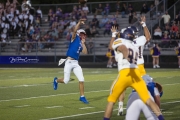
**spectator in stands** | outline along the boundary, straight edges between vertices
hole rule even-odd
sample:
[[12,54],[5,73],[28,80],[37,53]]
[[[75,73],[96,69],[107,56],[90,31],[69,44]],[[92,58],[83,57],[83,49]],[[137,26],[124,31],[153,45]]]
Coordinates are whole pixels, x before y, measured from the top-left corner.
[[116,4],[116,16],[117,18],[120,12],[120,1],[117,1]]
[[156,13],[156,9],[154,8],[154,4],[151,4],[150,8],[149,12],[150,10],[150,18],[153,19],[155,18]]
[[178,13],[175,17],[175,18],[173,22],[178,26],[179,26],[179,30],[180,28],[180,16],[179,18]]
[[50,36],[49,32],[48,32],[42,37],[43,41],[47,42],[44,44],[44,48],[48,48],[50,50],[54,45],[54,39],[53,41],[51,34]]
[[148,6],[144,3],[141,10],[140,14],[144,14],[142,13],[146,14],[149,10]]
[[153,44],[153,47],[150,48],[150,50],[153,60],[153,68],[160,68],[159,64],[159,60],[160,50],[161,50],[157,43]]
[[170,38],[171,37],[169,37],[167,32],[164,32],[164,34],[161,40],[161,42],[160,46],[163,48],[168,48],[170,43],[169,44]]
[[127,17],[124,15],[126,15],[128,10],[126,4],[123,4],[121,11],[122,18],[123,18]]
[[170,34],[170,26],[169,25],[165,25],[165,29],[163,30],[164,32],[165,34],[165,32],[168,33],[168,37]]
[[87,19],[87,15],[83,12],[85,11],[81,11],[81,15],[80,19]]
[[52,16],[53,16],[54,13],[52,9],[49,9],[48,16],[48,21],[50,21]]
[[50,18],[49,23],[50,28],[51,27],[53,23],[56,19],[56,14],[53,14]]
[[128,13],[133,13],[134,11],[133,7],[131,3],[129,3],[128,6]]
[[70,21],[67,16],[66,18],[65,16],[64,25],[64,31],[67,27],[68,26],[70,25]]
[[40,26],[40,21],[41,21],[39,17],[36,17],[34,20],[35,26]]
[[97,30],[95,26],[93,26],[91,30],[91,34],[93,38],[95,35],[99,35],[99,31]]
[[164,20],[164,25],[166,25],[170,23],[170,20],[171,18],[167,11],[166,11],[164,15],[162,17]]
[[173,35],[175,38],[178,33],[179,29],[177,25],[175,24],[177,23],[173,23],[172,27],[171,28],[170,35],[171,37]]
[[70,28],[66,35],[66,42],[64,42],[66,46],[66,48],[68,48],[71,40],[72,32],[74,28],[71,29]]
[[129,13],[129,25],[130,25],[133,18],[133,13]]
[[59,39],[59,35],[58,26],[57,28],[54,24],[54,27],[53,25],[49,33],[50,37],[51,35],[50,41],[55,41],[53,40],[57,41]]
[[104,8],[103,12],[102,13],[103,16],[106,15],[108,16],[110,11],[110,7],[108,3],[107,3],[105,7]]
[[81,4],[80,4],[77,9],[78,12],[81,12],[82,11],[82,7]]
[[178,58],[178,64],[180,69],[180,42],[177,47],[174,48],[175,51]]
[[133,17],[131,21],[131,24],[133,24],[138,21],[137,15],[136,12],[133,12]]
[[98,4],[98,6],[99,7],[95,8],[95,15],[98,15],[96,14],[101,13],[102,15],[103,9],[102,4]]
[[117,20],[115,20],[112,24],[112,26],[116,26],[114,27],[119,31],[120,30],[119,27],[119,23],[118,25]]
[[86,25],[85,31],[87,36],[88,37],[92,37],[91,30],[89,25]]
[[96,17],[96,15],[94,15],[94,17],[90,23],[91,29],[94,25],[96,27],[99,27],[99,21]]
[[103,17],[100,22],[99,27],[100,28],[104,27],[105,25],[109,20],[109,19],[106,15],[104,16]]
[[55,14],[57,15],[55,16],[59,18],[58,19],[62,18],[63,16],[63,12],[61,8],[59,7],[58,7]]
[[45,42],[44,39],[43,40],[41,36],[40,39],[38,41],[38,51],[42,51],[42,49],[44,49]]
[[74,4],[72,12],[77,12],[78,10],[77,6],[75,5]]
[[105,25],[105,29],[103,34],[104,34],[105,37],[106,32],[109,36],[110,35],[111,29],[111,24],[109,20]]
[[154,36],[154,39],[161,39],[162,37],[162,29],[161,31],[160,26],[156,26],[158,27],[154,30],[153,38]]
[[116,22],[117,19],[115,15],[112,15],[111,19],[110,17],[109,20],[111,24],[113,24],[115,20]]
[[89,8],[85,3],[84,6],[83,5],[82,9],[84,12],[86,16],[87,16],[87,15],[89,12]]
[[42,11],[39,6],[38,9],[36,11],[36,17],[40,18],[39,19],[39,24],[43,23],[42,22],[42,19],[43,15]]
[[87,45],[88,53],[88,54],[92,54],[93,53],[94,45],[94,41],[93,43],[92,38],[90,38],[90,40]]
[[70,29],[77,24],[74,18],[72,18],[70,23],[69,28]]

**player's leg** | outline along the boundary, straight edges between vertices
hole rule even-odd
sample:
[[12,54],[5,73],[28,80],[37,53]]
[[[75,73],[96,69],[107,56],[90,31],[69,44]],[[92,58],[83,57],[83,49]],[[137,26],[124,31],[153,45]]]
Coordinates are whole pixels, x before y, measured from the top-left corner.
[[159,57],[157,55],[156,60],[156,67],[159,68],[160,68],[159,63]]
[[129,86],[130,86],[131,82],[128,78],[127,80],[127,77],[129,73],[129,69],[124,69],[120,71],[118,79],[115,81],[114,82],[111,88],[111,91],[109,96],[108,97],[108,101],[104,115],[104,120],[109,120],[111,116],[114,104],[118,99],[119,97],[125,89]]
[[126,120],[138,120],[142,107],[143,106],[139,105],[143,103],[144,104],[139,98],[138,94],[136,92],[132,92],[134,93],[131,93],[127,103],[126,116]]
[[67,84],[68,83],[70,79],[70,75],[73,67],[72,64],[71,60],[67,60],[65,63],[64,72],[64,78],[58,78],[57,81],[59,83],[63,83]]
[[155,57],[151,57],[153,58],[153,68],[156,68],[156,62],[155,59],[156,61]]
[[64,78],[59,78],[55,77],[53,82],[53,86],[54,90],[57,90],[58,84],[59,83],[63,83],[67,84],[68,83],[70,79],[70,75],[72,68],[71,62],[68,60],[65,62],[64,73]]
[[141,101],[142,103],[141,102],[142,106],[142,111],[146,119],[147,120],[158,120],[158,118],[156,116],[151,110],[148,106]]
[[125,89],[122,94],[120,96],[118,102],[119,100],[118,105],[118,114],[116,115],[121,115],[119,116],[123,115],[123,104],[125,97]]
[[146,73],[144,66],[144,64],[140,64],[139,63],[138,68],[140,72],[141,76],[145,75]]
[[84,95],[84,78],[82,69],[79,65],[78,63],[74,63],[74,67],[73,71],[77,78],[78,78],[79,82],[80,97],[80,101],[81,101],[87,104],[88,103],[89,103],[86,99]]
[[164,117],[163,119],[162,114],[159,108],[155,102],[151,99],[148,91],[144,80],[140,77],[140,73],[138,69],[134,69],[136,70],[133,72],[131,72],[131,73],[133,77],[134,81],[132,85],[132,86],[137,92],[143,102],[147,104],[145,105],[148,105],[160,120],[164,120]]
[[112,57],[109,57],[107,64],[107,68],[112,68]]

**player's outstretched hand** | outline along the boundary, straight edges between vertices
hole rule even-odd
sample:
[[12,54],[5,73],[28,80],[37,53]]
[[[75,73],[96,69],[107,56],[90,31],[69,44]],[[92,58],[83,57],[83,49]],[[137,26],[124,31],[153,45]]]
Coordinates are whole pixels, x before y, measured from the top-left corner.
[[112,26],[111,30],[112,34],[113,32],[117,32],[117,27],[113,26]]
[[113,26],[112,26],[111,30],[112,34],[112,37],[116,37],[116,35],[120,32],[117,31],[117,27]]

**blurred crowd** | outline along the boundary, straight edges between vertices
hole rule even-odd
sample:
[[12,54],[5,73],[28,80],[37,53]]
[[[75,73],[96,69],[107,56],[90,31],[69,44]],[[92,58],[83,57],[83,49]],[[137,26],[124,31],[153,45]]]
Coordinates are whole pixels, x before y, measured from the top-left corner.
[[175,18],[172,18],[168,13],[168,12],[167,10],[163,16],[162,14],[162,25],[160,26],[156,26],[155,30],[154,28],[153,39],[156,40],[161,40],[161,42],[159,44],[160,47],[163,48],[172,48],[177,47],[180,41],[180,13],[177,14]]
[[[12,0],[12,2],[8,1],[5,3],[0,3],[0,23],[1,45],[2,51],[4,47],[11,42],[10,37],[14,37],[18,36],[20,38],[19,42],[17,46],[17,52],[21,51],[24,52],[31,52],[33,49],[41,51],[43,49],[48,48],[49,50],[54,47],[55,42],[61,40],[61,38],[66,38],[67,41],[63,43],[68,47],[70,41],[70,37],[75,25],[79,19],[86,19],[86,25],[82,26],[85,30],[89,39],[86,43],[90,54],[94,53],[93,52],[94,44],[94,38],[97,36],[103,36],[110,35],[112,26],[116,26],[120,31],[120,26],[117,21],[121,18],[128,18],[129,26],[138,21],[138,16],[134,7],[131,3],[127,4],[121,4],[118,0],[114,7],[107,3],[105,4],[98,3],[94,10],[90,11],[89,6],[85,4],[81,5],[81,4],[73,6],[71,11],[69,12],[61,9],[61,7],[54,8],[50,8],[47,14],[47,17],[44,21],[43,17],[43,13],[40,7],[35,9],[36,8],[31,7],[27,9],[24,9],[21,7],[29,1],[24,0],[21,4],[16,0]],[[177,41],[171,41],[171,39],[176,39],[180,38],[179,33],[179,23],[180,15],[177,15],[177,18],[174,18],[174,21],[172,23],[172,19],[169,15],[169,21],[166,14],[161,17],[164,19],[164,26],[158,26],[154,31],[153,35],[154,39],[162,39],[163,41],[160,47],[164,47],[175,46],[177,43]],[[150,5],[150,6],[144,3],[140,11],[140,14],[145,14],[153,8],[154,4]],[[93,18],[90,20],[87,19],[88,14],[93,14]],[[44,23],[48,24],[48,28],[42,29]],[[115,11],[113,11],[113,14],[109,15],[114,9],[115,6]],[[102,17],[97,17],[97,15],[102,15]],[[17,9],[19,5],[21,9]]]

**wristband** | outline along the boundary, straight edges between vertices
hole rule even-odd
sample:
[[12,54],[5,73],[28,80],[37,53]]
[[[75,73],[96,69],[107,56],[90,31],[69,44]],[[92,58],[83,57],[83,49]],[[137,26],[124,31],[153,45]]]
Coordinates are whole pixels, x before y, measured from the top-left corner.
[[116,33],[118,32],[113,32],[112,35],[112,37],[116,38],[114,37],[116,37]]
[[146,25],[146,23],[145,22],[141,22],[143,27],[147,26]]

